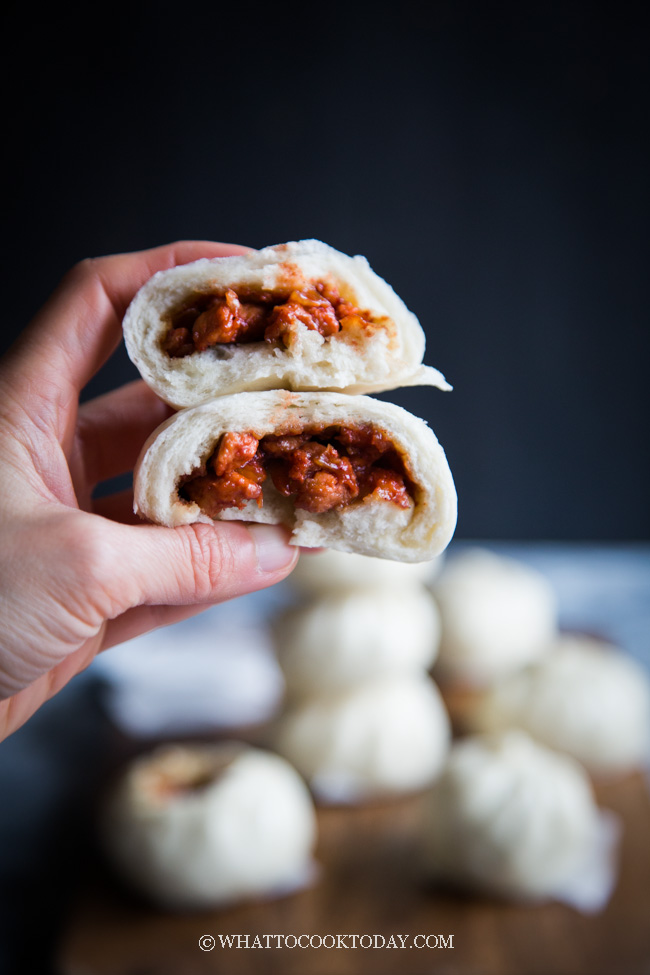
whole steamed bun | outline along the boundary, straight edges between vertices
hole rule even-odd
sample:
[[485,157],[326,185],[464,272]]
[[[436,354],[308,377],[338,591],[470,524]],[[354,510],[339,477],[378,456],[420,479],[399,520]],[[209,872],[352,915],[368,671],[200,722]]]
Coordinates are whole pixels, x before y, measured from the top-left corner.
[[485,731],[511,727],[521,728],[546,745],[574,756],[591,771],[598,774],[622,773],[647,764],[650,754],[650,681],[647,673],[639,664],[616,648],[588,637],[567,635],[558,639],[545,657],[482,693],[471,720],[476,729]]
[[378,591],[356,590],[328,594],[305,606],[289,610],[275,622],[274,633],[278,657],[290,695],[295,698],[345,689],[365,680],[387,674],[403,674],[426,670],[435,659],[440,635],[439,615],[432,596],[423,586],[412,589]]
[[425,863],[430,874],[454,885],[514,899],[536,900],[560,899],[586,910],[600,909],[609,897],[614,881],[610,828],[597,809],[587,774],[577,762],[542,747],[520,731],[461,740],[453,747],[447,765],[428,795],[424,829]]
[[118,869],[136,888],[167,908],[182,909],[220,906],[254,897],[279,895],[306,885],[313,872],[312,850],[316,839],[316,820],[311,798],[299,774],[281,757],[237,744],[209,746],[186,745],[166,746],[130,764],[108,802],[102,826],[106,849]]
[[345,692],[311,699],[287,713],[280,721],[274,745],[302,774],[319,800],[326,802],[354,803],[377,797],[404,793],[422,788],[430,783],[440,771],[448,752],[450,737],[449,720],[436,685],[423,674],[375,679]]
[[491,683],[542,655],[557,632],[557,610],[555,596],[547,580],[537,571],[513,559],[498,556],[484,549],[470,549],[448,560],[433,588],[440,612],[442,628],[440,648],[437,666],[442,680],[473,685]]

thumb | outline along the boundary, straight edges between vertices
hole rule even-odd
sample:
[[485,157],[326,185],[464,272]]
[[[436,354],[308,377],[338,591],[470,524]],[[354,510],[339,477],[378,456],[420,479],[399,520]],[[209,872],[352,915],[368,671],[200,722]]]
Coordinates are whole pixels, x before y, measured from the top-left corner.
[[195,524],[174,528],[151,526],[131,526],[112,524],[111,548],[118,563],[118,576],[123,583],[115,594],[118,613],[140,605],[186,605],[215,603],[267,587],[283,579],[296,565],[300,548],[288,544],[288,534],[284,528],[268,525],[251,525],[223,522],[215,525]]

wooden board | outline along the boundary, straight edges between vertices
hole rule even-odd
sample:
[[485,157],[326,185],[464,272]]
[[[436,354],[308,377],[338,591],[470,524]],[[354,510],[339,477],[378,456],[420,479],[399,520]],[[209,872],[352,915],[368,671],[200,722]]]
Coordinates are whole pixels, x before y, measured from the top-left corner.
[[[101,871],[82,889],[61,950],[60,967],[64,975],[203,975],[207,973],[286,975],[426,975],[648,975],[650,971],[650,800],[642,776],[632,776],[598,788],[600,804],[621,814],[624,824],[619,884],[605,912],[588,918],[562,905],[516,906],[478,897],[464,898],[428,888],[420,877],[416,837],[422,801],[418,797],[372,808],[321,810],[318,857],[324,869],[319,883],[308,891],[270,903],[258,903],[203,915],[177,916],[159,913],[125,896]],[[276,939],[270,939],[271,948],[222,948],[218,943],[219,934],[259,936],[274,935],[355,935],[407,936],[411,946],[415,935],[453,937],[453,948],[325,948],[275,947]],[[218,940],[213,951],[201,951],[198,940],[208,934]]]

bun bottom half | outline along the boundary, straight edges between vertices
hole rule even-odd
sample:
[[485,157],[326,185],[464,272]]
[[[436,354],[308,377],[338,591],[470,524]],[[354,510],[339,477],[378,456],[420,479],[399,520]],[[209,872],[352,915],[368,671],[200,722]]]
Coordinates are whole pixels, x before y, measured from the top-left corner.
[[[291,532],[291,544],[307,547],[322,547],[407,562],[428,561],[443,551],[452,537],[456,522],[456,492],[444,452],[427,423],[397,406],[368,397],[331,393],[292,393],[284,390],[236,393],[177,413],[153,433],[143,447],[135,472],[134,510],[149,521],[172,527],[199,522],[236,521],[285,525]],[[290,436],[302,431],[337,428],[372,429],[390,441],[403,466],[409,489],[408,501],[401,504],[385,499],[376,491],[319,513],[295,506],[295,499],[280,492],[269,477],[264,481],[260,498],[220,510],[213,518],[184,494],[183,484],[204,467],[226,433],[251,434],[256,438]]]

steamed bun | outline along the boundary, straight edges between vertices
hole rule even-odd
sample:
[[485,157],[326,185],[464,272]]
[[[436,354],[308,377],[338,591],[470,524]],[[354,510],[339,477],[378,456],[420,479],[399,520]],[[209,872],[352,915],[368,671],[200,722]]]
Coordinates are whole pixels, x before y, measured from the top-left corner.
[[646,764],[650,755],[650,679],[642,667],[616,648],[584,636],[562,636],[545,657],[483,693],[470,720],[477,731],[511,727],[522,728],[543,744],[574,756],[594,773],[612,773],[626,771]]
[[166,907],[178,909],[220,906],[252,897],[277,895],[305,885],[313,870],[311,855],[316,835],[315,814],[309,793],[296,771],[281,757],[236,744],[212,746],[182,745],[163,747],[130,764],[107,804],[103,824],[105,847],[120,871],[136,888]]
[[608,898],[615,880],[610,848],[613,839],[610,821],[603,820],[595,803],[587,773],[571,759],[545,749],[520,731],[498,735],[463,739],[454,746],[445,769],[428,796],[424,836],[426,865],[431,875],[457,885],[513,899],[562,899],[584,910],[598,910]]
[[304,777],[317,797],[324,802],[357,802],[374,797],[413,791],[430,783],[440,771],[448,751],[450,736],[448,717],[436,686],[426,675],[416,676],[397,676],[370,681],[346,692],[311,699],[287,713],[279,724],[274,747],[292,763]]
[[473,685],[491,683],[542,655],[557,632],[557,612],[555,596],[549,584],[541,574],[516,560],[499,556],[483,549],[470,549],[450,559],[445,565],[433,589],[440,612],[442,627],[441,641],[437,667],[441,677],[450,682],[456,681]]
[[424,587],[398,591],[389,589],[381,593],[363,590],[328,594],[306,606],[287,611],[275,624],[274,632],[278,656],[290,695],[296,698],[345,689],[365,680],[387,674],[402,674],[426,670],[435,659],[440,635],[439,616],[433,598]]

